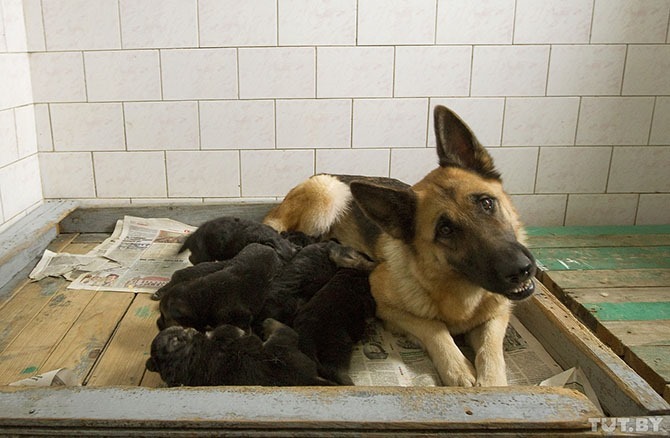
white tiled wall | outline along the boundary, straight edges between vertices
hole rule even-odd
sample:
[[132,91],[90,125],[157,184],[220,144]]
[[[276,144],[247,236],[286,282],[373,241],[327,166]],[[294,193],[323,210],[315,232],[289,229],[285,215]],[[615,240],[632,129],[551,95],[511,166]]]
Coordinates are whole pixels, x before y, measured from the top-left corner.
[[542,225],[670,223],[670,0],[58,0],[0,0],[0,189],[3,223],[21,215],[45,198],[73,198],[92,203],[197,202],[265,200],[283,196],[290,187],[316,172],[352,173],[396,177],[412,184],[436,165],[431,107],[442,103],[457,111],[491,152],[527,224]]

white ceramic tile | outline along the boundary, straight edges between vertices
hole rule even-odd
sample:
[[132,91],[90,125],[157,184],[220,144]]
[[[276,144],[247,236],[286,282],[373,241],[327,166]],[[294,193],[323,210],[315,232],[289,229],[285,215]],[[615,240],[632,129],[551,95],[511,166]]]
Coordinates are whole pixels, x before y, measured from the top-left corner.
[[438,4],[437,17],[437,34],[436,38],[437,44],[511,44],[514,24],[514,0],[481,0],[477,1],[465,0],[439,0]]
[[123,48],[186,47],[194,47],[198,45],[197,11],[197,2],[190,0],[119,0],[121,23],[121,32]]
[[166,155],[168,184],[168,196],[173,197],[240,197],[240,189],[239,153],[235,151],[168,151]]
[[583,145],[625,145],[646,144],[648,139],[653,110],[654,98],[638,97],[598,97],[594,98],[583,97],[579,117],[576,143]]
[[18,160],[18,146],[16,132],[16,123],[14,111],[13,109],[0,111],[0,167]]
[[42,152],[53,151],[53,142],[51,126],[51,118],[48,104],[35,104],[35,119],[38,151]]
[[670,45],[655,45],[645,46],[630,45],[628,51],[622,93],[625,95],[670,95]]
[[584,195],[574,194],[568,196],[567,209],[565,223],[566,226],[585,226],[608,225],[634,225],[638,200],[638,195],[614,195],[608,194],[600,195],[582,194]]
[[667,225],[670,221],[670,194],[641,194],[639,202],[636,220],[636,225]]
[[620,94],[626,55],[626,46],[620,45],[586,45],[576,46],[552,46],[547,91],[547,95],[616,95]]
[[668,23],[668,14],[670,10],[670,3],[666,0],[595,0],[591,39],[591,43],[632,43],[665,42]]
[[56,152],[54,153],[43,153],[39,154],[40,169],[42,180],[42,188],[45,198],[70,198],[95,197],[95,191],[92,160],[91,152]]
[[545,95],[549,53],[549,46],[476,46],[474,49],[472,75],[471,96],[522,96]]
[[343,150],[320,150],[316,151],[316,173],[324,173],[374,176],[389,177],[389,159],[390,151],[386,149],[382,150],[374,149],[345,149]]
[[245,48],[239,49],[238,57],[239,61],[239,93],[241,99],[264,98],[302,98],[315,97],[315,49],[306,47],[294,48]]
[[319,47],[317,55],[317,97],[391,97],[393,92],[393,73],[394,51],[392,47],[349,47],[345,48],[331,47]]
[[516,0],[516,15],[514,37],[514,44],[543,43],[588,43],[590,31],[593,6],[593,0],[547,0],[543,1],[529,0]]
[[198,107],[197,102],[140,102],[136,103],[125,103],[124,108],[127,148],[129,150],[148,150],[198,149],[199,144]]
[[527,147],[519,148],[509,148],[489,148],[488,150],[494,161],[497,170],[501,173],[505,190],[511,194],[528,194],[533,193],[538,159],[538,148]]
[[670,97],[657,97],[655,106],[650,139],[650,144],[655,145],[670,145]]
[[291,151],[271,150],[241,151],[241,194],[245,197],[254,197],[283,196],[293,187],[314,173],[314,151],[308,150],[295,150]]
[[58,151],[122,150],[125,148],[124,127],[122,105],[115,103],[108,103],[88,104],[50,104],[54,149]]
[[121,47],[119,17],[117,0],[63,0],[59,1],[43,1],[42,6],[47,50],[82,50],[113,49]]
[[435,34],[436,10],[436,0],[365,0],[358,3],[358,45],[423,44],[434,44]]
[[563,226],[565,214],[566,209],[567,195],[512,195],[511,199],[520,216],[523,223],[527,226]]
[[393,100],[381,99],[379,100],[355,100],[353,108],[353,147],[424,147],[426,143],[426,132],[428,124],[428,99],[399,99]]
[[93,152],[93,159],[97,193],[98,197],[120,198],[135,197],[166,197],[165,152]]
[[605,191],[611,154],[611,147],[542,147],[540,153],[535,193],[601,193]]
[[[37,156],[36,154],[0,169],[0,185],[3,189],[1,193],[2,208],[5,220],[11,218],[34,205],[42,200],[42,195],[39,165]],[[12,191],[7,188],[14,188]]]
[[123,101],[146,100],[161,100],[159,61],[158,51],[150,50],[134,50],[132,51],[86,52],[84,56],[86,83],[89,101]]
[[577,120],[580,102],[578,97],[560,97],[558,98],[509,98],[506,102],[502,145],[510,146],[533,146],[556,145],[567,145],[574,144],[577,125]]
[[615,147],[612,159],[609,181],[607,189],[608,193],[670,192],[670,172],[668,172],[668,163],[670,163],[670,146],[655,146],[651,147],[637,146],[630,147]]
[[277,101],[277,118],[276,122],[277,136],[277,149],[300,148],[349,148],[351,144],[351,128],[352,106],[351,100],[337,100],[313,99],[311,100],[295,100]]
[[47,53],[30,53],[31,82],[35,102],[82,102],[86,100],[86,93],[84,77],[84,64],[81,52],[57,52]]
[[271,149],[275,148],[275,120],[274,105],[272,101],[202,101],[200,105],[200,131],[202,149]]
[[16,133],[19,158],[24,158],[30,155],[36,154],[38,150],[37,143],[37,137],[35,111],[33,104],[15,109],[16,127]]
[[25,24],[23,5],[21,0],[2,0],[0,5],[2,14],[0,18],[4,18],[5,39],[7,51],[12,52],[27,52],[27,36]]
[[410,184],[414,184],[418,182],[431,171],[438,167],[438,158],[435,148],[431,147],[429,148],[397,148],[391,149],[391,155],[390,176],[406,183]]
[[279,45],[356,45],[356,0],[280,0],[278,4],[279,20]]
[[208,49],[182,50],[161,50],[161,64],[163,95],[165,100],[204,99],[229,99],[237,97],[237,54],[235,49]]
[[471,129],[481,144],[485,146],[499,146],[501,142],[505,101],[503,98],[458,98],[454,99],[431,99],[430,104],[430,109],[428,139],[428,146],[436,146],[434,131],[434,123],[433,110],[436,105],[443,105],[455,112]]
[[465,96],[469,95],[470,77],[470,65],[472,57],[472,46],[404,46],[396,48],[395,74],[395,97],[449,96]]
[[[7,51],[7,45],[5,35],[5,28],[4,21],[2,18],[2,4],[0,1],[0,53],[8,52]],[[0,211],[1,209],[1,204],[0,206]],[[1,226],[0,229],[2,229]],[[1,215],[1,210],[0,213]]]
[[200,45],[204,47],[221,46],[272,46],[277,44],[277,0],[198,0],[199,14]]
[[42,4],[41,0],[23,0],[23,6],[26,34],[26,41],[27,51],[31,52],[42,51],[46,51],[46,45],[42,12]]
[[27,54],[9,53],[4,54],[0,54],[0,85],[0,110],[11,108],[32,103],[32,92],[30,80],[30,68]]

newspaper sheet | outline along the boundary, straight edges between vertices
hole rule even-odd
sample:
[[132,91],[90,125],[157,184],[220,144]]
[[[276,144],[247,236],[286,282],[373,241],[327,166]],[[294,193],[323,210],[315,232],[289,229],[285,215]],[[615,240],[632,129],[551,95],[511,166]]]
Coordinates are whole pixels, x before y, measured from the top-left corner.
[[[368,323],[363,340],[354,347],[350,365],[349,374],[355,385],[364,386],[438,386],[442,384],[438,374],[428,355],[417,342],[407,336],[389,331],[377,320],[373,320]],[[507,367],[508,385],[537,385],[543,380],[563,371],[542,346],[515,317],[512,317],[504,340],[504,351]],[[474,353],[470,347],[459,345],[466,357],[473,361]]]
[[67,288],[76,289],[151,293],[168,282],[174,271],[189,266],[188,252],[177,254],[186,236],[197,228],[169,219],[149,219],[126,216],[123,220],[119,220],[111,236],[85,255],[61,253],[56,253],[46,250],[42,258],[29,276],[32,280],[39,280],[48,276],[62,276],[73,282]]
[[149,219],[125,216],[122,222],[118,223],[113,235],[92,251],[118,263],[119,267],[81,274],[67,288],[77,289],[152,293],[168,282],[175,271],[189,266],[188,252],[177,254],[186,236],[197,228],[169,219]]

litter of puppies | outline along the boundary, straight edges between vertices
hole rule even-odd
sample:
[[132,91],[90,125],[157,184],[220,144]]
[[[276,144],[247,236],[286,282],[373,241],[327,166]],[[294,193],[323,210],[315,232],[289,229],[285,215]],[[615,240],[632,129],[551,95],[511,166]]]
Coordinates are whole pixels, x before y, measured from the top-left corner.
[[318,242],[316,238],[299,233],[280,234],[268,226],[244,219],[222,217],[205,223],[187,237],[180,252],[190,249],[193,266],[174,272],[170,281],[151,297],[160,301],[159,333],[152,342],[151,355],[146,364],[148,370],[158,372],[167,386],[224,385],[251,385],[284,386],[353,384],[346,372],[353,344],[363,336],[366,320],[375,316],[375,307],[367,277],[376,264],[364,255],[335,241]]

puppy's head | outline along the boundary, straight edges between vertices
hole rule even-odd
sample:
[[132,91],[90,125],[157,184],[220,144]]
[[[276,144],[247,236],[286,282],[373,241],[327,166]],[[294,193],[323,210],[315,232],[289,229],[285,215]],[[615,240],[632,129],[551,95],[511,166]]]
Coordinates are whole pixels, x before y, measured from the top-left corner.
[[171,326],[161,331],[154,339],[151,346],[151,355],[146,364],[146,368],[150,371],[161,373],[162,377],[167,381],[165,374],[168,369],[179,367],[183,364],[187,363],[193,347],[193,339],[200,334],[194,328],[186,328],[179,326]]
[[513,300],[527,298],[534,290],[533,276],[536,270],[535,259],[523,243],[525,236],[519,217],[503,187],[500,175],[494,166],[493,160],[465,123],[447,108],[439,106],[435,108],[435,127],[438,157],[440,166],[411,188],[382,186],[363,181],[351,182],[352,195],[364,213],[387,233],[407,247],[424,271],[426,276],[436,282],[452,281],[459,278]]

